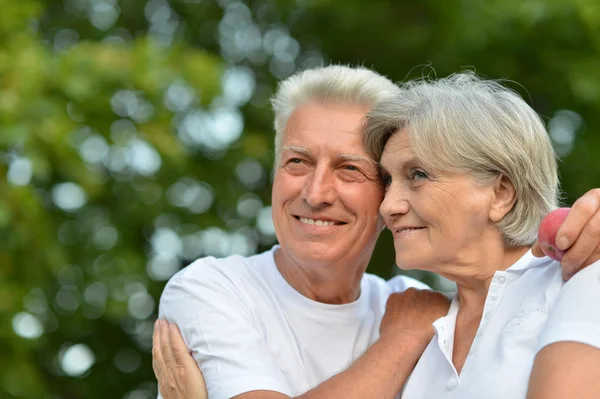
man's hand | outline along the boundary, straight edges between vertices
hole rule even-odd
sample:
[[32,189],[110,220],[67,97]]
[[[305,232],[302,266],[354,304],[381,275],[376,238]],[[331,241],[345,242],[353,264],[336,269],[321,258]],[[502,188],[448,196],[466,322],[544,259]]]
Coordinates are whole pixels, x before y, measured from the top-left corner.
[[[594,189],[589,191],[575,202],[565,220],[557,232],[556,244],[559,249],[566,251],[561,263],[563,271],[563,279],[567,280],[571,278],[573,274],[595,262],[600,259],[600,189]],[[537,242],[532,248],[532,252],[536,257],[541,257],[545,256]]]
[[154,327],[152,354],[153,358],[152,366],[158,381],[160,393],[163,399],[207,399],[208,397],[204,380],[201,372],[192,356],[190,354],[176,325],[172,325],[163,320],[157,320]]
[[414,336],[420,344],[424,347],[428,345],[434,334],[432,323],[439,318],[445,316],[448,312],[450,301],[447,296],[439,292],[428,290],[421,290],[410,288],[407,291],[391,294],[386,304],[386,310],[380,328],[380,334],[382,337],[389,334],[401,334]]

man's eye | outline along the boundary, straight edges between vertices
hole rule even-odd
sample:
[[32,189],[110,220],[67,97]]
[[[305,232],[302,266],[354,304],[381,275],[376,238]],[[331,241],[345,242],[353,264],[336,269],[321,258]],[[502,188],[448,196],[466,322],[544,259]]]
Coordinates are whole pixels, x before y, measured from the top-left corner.
[[297,158],[291,158],[288,162],[288,163],[301,164],[303,161],[301,159]]
[[344,166],[344,169],[350,171],[359,171],[359,170],[356,166],[352,165],[348,165]]

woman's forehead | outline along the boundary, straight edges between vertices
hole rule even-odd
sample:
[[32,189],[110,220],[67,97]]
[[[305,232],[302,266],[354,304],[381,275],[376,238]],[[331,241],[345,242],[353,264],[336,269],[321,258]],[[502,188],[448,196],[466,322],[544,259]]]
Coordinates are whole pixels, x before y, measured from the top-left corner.
[[396,168],[407,163],[414,162],[417,158],[411,143],[410,136],[404,131],[391,135],[384,148],[380,163],[385,168],[392,165]]

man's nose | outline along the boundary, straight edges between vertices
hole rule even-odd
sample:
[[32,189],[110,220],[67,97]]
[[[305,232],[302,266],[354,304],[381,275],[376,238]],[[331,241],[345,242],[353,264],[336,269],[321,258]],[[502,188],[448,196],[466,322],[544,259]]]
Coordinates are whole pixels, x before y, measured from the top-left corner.
[[333,171],[326,168],[321,168],[317,167],[307,181],[304,187],[303,194],[304,199],[311,207],[319,207],[325,205],[331,205],[337,200],[337,194],[335,186],[335,177]]

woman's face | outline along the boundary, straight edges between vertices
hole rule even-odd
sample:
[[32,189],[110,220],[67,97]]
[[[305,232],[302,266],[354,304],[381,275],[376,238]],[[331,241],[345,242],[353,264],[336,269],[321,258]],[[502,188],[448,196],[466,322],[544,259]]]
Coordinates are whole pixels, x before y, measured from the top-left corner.
[[484,240],[497,239],[498,231],[495,225],[489,218],[494,198],[494,184],[484,185],[477,182],[469,175],[428,169],[417,157],[413,150],[409,134],[404,130],[390,137],[385,147],[381,160],[382,173],[386,187],[385,197],[380,207],[380,211],[388,228],[393,233],[397,265],[403,269],[417,269],[453,273],[451,268],[480,258],[482,248],[486,248]]

